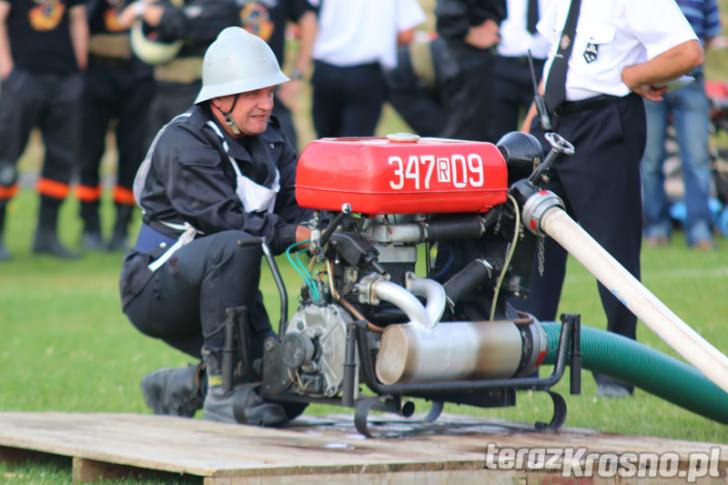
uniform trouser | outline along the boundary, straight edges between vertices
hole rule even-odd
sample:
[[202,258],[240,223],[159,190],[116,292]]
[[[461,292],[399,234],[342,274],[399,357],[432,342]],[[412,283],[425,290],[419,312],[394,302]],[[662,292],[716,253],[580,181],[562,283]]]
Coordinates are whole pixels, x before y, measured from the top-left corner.
[[190,83],[180,83],[157,81],[155,95],[150,105],[148,118],[147,139],[145,145],[145,151],[159,130],[161,128],[179,114],[183,113],[191,107],[200,91],[201,85],[201,81],[197,81]]
[[380,64],[368,64],[344,67],[336,66],[316,60],[312,79],[313,93],[312,105],[314,125],[318,137],[367,136],[374,135],[385,98],[385,84]]
[[[36,74],[16,66],[7,79],[2,82],[2,96],[0,96],[0,167],[9,167],[8,170],[14,171],[27,142],[32,129],[37,126],[40,130],[45,149],[45,155],[37,189],[45,200],[53,200],[57,204],[65,198],[69,191],[69,184],[76,167],[83,81],[80,74],[62,76],[53,74]],[[4,204],[15,192],[15,177],[2,177],[14,185],[0,191],[0,204]]]
[[[520,116],[528,110],[534,98],[533,84],[527,58],[521,57],[508,57],[500,56],[496,58],[494,67],[493,96],[491,101],[488,121],[491,131],[489,139],[495,143],[506,133],[519,129],[518,123]],[[536,75],[540,76],[543,65],[543,60],[534,60],[534,68]]]
[[490,50],[480,50],[465,46],[456,46],[450,45],[450,52],[459,67],[459,74],[443,83],[442,90],[446,121],[442,136],[448,138],[454,138],[478,141],[489,141],[490,132],[489,123],[489,108],[493,95],[492,91],[493,65],[495,57]]
[[248,310],[251,334],[247,336],[253,340],[252,357],[259,356],[262,350],[262,339],[271,333],[270,323],[262,303],[262,297],[258,290],[261,261],[261,249],[256,246],[241,247],[236,243],[251,236],[241,231],[225,231],[196,239],[179,249],[162,267],[157,270],[143,289],[123,310],[132,322],[143,334],[161,339],[173,347],[198,358],[203,345],[213,353],[220,352],[224,344],[223,325],[227,308],[245,306]]
[[665,140],[669,115],[672,115],[672,123],[675,128],[679,148],[685,191],[684,199],[687,211],[687,216],[684,227],[687,239],[690,244],[712,239],[711,227],[712,216],[708,203],[710,197],[711,179],[710,157],[708,145],[709,131],[709,103],[705,93],[703,76],[699,75],[695,82],[674,92],[666,93],[662,102],[645,101],[647,116],[647,146],[641,163],[644,197],[645,237],[669,236],[672,228],[669,213],[669,201],[665,191],[663,166],[666,158]]
[[398,49],[397,66],[384,73],[388,94],[388,100],[397,112],[412,129],[420,136],[440,136],[444,123],[444,116],[438,93],[435,92],[435,87],[430,88],[425,86],[423,81],[419,79],[413,69],[408,46],[403,46]]
[[85,138],[80,150],[81,169],[78,196],[82,202],[97,205],[101,195],[99,168],[106,145],[106,134],[112,119],[116,119],[115,133],[118,155],[116,185],[114,192],[114,203],[121,205],[135,205],[132,189],[133,180],[138,167],[145,155],[146,126],[149,101],[153,97],[154,85],[151,76],[139,76],[133,66],[111,65],[92,60],[86,75],[86,83],[83,105],[82,129]]
[[[551,189],[565,201],[567,211],[594,239],[635,277],[640,279],[641,205],[639,162],[644,149],[646,132],[644,107],[641,97],[630,95],[599,108],[581,111],[556,118],[554,130],[574,144],[577,153],[572,157],[562,157],[554,164],[555,182]],[[546,238],[544,270],[542,277],[538,273],[538,263],[534,261],[530,284],[531,290],[527,300],[514,302],[515,307],[532,313],[541,320],[555,320],[566,269],[566,252],[550,238]],[[636,339],[636,317],[600,283],[598,289],[607,320],[607,330]],[[531,132],[543,140],[543,131],[534,123]],[[605,376],[596,376],[599,382],[609,381]]]

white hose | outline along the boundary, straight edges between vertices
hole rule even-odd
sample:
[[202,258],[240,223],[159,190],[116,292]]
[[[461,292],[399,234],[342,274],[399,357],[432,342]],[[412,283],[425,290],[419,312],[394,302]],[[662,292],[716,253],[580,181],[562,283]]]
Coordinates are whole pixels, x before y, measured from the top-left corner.
[[430,330],[434,327],[434,323],[431,319],[426,309],[412,293],[400,285],[384,280],[380,280],[372,283],[372,291],[379,299],[389,302],[393,304],[404,312],[410,320],[410,323],[414,324],[424,329]]
[[724,391],[728,392],[728,358],[703,338],[668,308],[647,289],[573,220],[562,209],[549,209],[541,216],[540,225],[542,229],[572,255],[628,308],[672,348]]
[[444,288],[441,284],[434,280],[422,278],[414,278],[409,283],[409,291],[415,295],[424,297],[426,301],[425,309],[429,316],[433,328],[441,319],[445,311],[447,300],[447,296]]

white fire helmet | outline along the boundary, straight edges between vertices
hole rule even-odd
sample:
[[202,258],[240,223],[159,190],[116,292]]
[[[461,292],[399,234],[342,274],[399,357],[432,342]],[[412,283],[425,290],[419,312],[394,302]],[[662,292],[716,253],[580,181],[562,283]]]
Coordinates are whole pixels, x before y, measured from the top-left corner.
[[254,90],[277,85],[290,80],[281,70],[277,60],[271,49],[265,41],[240,27],[228,27],[221,31],[217,38],[208,48],[204,56],[202,72],[202,87],[195,101],[196,104],[218,97],[233,95]]

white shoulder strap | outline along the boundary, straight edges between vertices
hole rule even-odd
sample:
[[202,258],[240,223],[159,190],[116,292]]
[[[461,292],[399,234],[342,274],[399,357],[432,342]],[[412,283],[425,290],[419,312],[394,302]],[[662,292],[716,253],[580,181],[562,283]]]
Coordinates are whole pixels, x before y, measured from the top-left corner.
[[155,136],[135,176],[133,183],[133,191],[136,202],[144,214],[144,209],[141,205],[141,197],[150,168],[153,154],[159,139],[166,128],[176,120],[189,117],[191,114],[186,112],[179,115],[174,118],[160,129]]

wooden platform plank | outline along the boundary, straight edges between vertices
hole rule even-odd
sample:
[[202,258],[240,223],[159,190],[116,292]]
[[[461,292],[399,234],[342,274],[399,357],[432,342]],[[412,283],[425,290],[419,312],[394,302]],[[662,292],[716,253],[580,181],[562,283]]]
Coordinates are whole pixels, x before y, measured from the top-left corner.
[[102,479],[117,479],[126,478],[133,474],[138,469],[127,466],[74,457],[72,464],[72,479],[74,483],[87,483],[101,480]]
[[65,456],[26,449],[10,447],[0,446],[0,461],[2,462],[14,464],[31,461],[36,462],[61,461],[70,459],[69,457]]
[[[565,429],[557,433],[538,433],[523,425],[494,421],[482,421],[471,417],[445,416],[432,425],[414,427],[410,422],[388,421],[381,426],[382,432],[398,437],[390,439],[365,439],[354,430],[351,416],[304,419],[285,429],[273,429],[215,423],[200,420],[133,414],[83,414],[47,412],[43,413],[0,413],[0,447],[35,451],[73,457],[76,464],[74,473],[79,479],[105,473],[102,464],[112,464],[205,477],[208,484],[229,484],[257,483],[264,478],[275,483],[317,484],[335,475],[337,483],[380,483],[396,476],[397,483],[467,483],[471,480],[487,483],[502,479],[511,484],[534,476],[525,470],[502,471],[489,470],[485,468],[486,448],[490,442],[498,447],[531,448],[567,446],[602,452],[675,452],[684,463],[691,451],[707,452],[716,447],[720,450],[721,481],[728,484],[728,446],[724,445],[599,433],[589,430]],[[547,481],[561,476],[552,474]]]
[[[527,475],[524,471],[500,472],[482,470],[464,470],[403,472],[344,474],[333,475],[328,474],[295,476],[290,475],[270,477],[218,478],[212,477],[204,479],[204,485],[321,485],[331,483],[338,485],[378,485],[385,484],[408,485],[484,485],[505,485],[528,484]],[[559,482],[553,481],[554,485]]]

